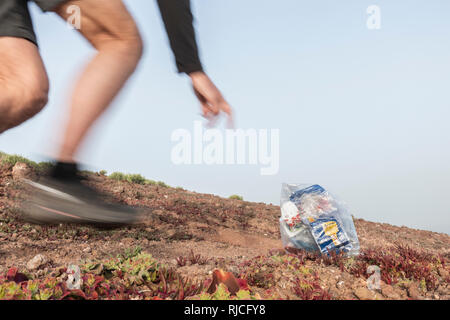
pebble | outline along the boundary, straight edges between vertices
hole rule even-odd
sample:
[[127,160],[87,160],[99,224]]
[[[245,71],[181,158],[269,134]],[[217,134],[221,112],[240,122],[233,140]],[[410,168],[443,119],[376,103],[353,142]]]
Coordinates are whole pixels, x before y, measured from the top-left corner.
[[445,279],[449,276],[449,272],[443,268],[439,268],[438,270],[438,274],[443,278]]
[[382,286],[381,292],[385,297],[393,299],[400,299],[400,298],[399,294],[394,291],[392,287],[393,286],[387,285],[383,285],[385,286]]
[[438,294],[445,295],[447,292],[446,288],[442,285],[440,285],[437,290]]
[[28,270],[33,271],[31,270],[36,270],[47,262],[47,260],[45,256],[41,254],[39,254],[37,255],[29,261],[28,262],[26,266]]
[[124,187],[120,186],[119,187],[115,187],[113,190],[114,193],[124,193],[125,190]]
[[34,176],[32,168],[28,165],[24,163],[20,162],[17,162],[14,166],[12,170],[12,175],[14,179],[31,178]]
[[372,300],[373,298],[373,294],[369,289],[362,287],[360,287],[354,290],[354,292],[355,296],[359,299],[362,300]]
[[408,294],[411,298],[415,300],[419,300],[420,298],[420,293],[417,285],[415,284],[411,284],[408,289]]
[[85,247],[87,248],[83,249],[83,252],[85,253],[89,253],[93,250],[89,247]]

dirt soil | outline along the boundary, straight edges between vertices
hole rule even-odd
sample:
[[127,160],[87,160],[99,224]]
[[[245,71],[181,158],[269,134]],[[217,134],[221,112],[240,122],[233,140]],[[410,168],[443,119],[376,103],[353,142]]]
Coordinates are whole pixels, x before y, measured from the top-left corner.
[[[221,269],[232,272],[236,277],[245,278],[251,288],[263,299],[297,299],[320,298],[345,299],[450,299],[449,275],[450,269],[450,235],[354,219],[362,250],[367,260],[350,259],[333,261],[310,257],[301,253],[284,254],[280,239],[278,219],[280,215],[279,206],[231,199],[158,185],[143,185],[122,181],[116,181],[98,173],[86,173],[90,185],[109,196],[110,201],[123,203],[140,208],[144,219],[138,225],[111,230],[102,230],[87,226],[67,225],[45,226],[26,223],[21,218],[20,203],[26,196],[20,177],[25,174],[37,180],[40,176],[31,169],[20,170],[8,164],[0,164],[0,274],[4,274],[12,267],[27,271],[27,263],[39,254],[45,256],[45,264],[33,271],[36,277],[40,277],[54,269],[88,261],[100,261],[122,253],[127,249],[139,247],[161,263],[192,279],[201,281],[211,278],[213,269]],[[368,274],[362,268],[369,264],[369,255],[374,255],[387,270],[381,269],[382,279],[381,286],[372,291],[367,289]],[[389,255],[406,257],[405,264],[390,266]],[[412,269],[413,264],[420,265],[422,269]],[[197,254],[201,259],[189,259]]]

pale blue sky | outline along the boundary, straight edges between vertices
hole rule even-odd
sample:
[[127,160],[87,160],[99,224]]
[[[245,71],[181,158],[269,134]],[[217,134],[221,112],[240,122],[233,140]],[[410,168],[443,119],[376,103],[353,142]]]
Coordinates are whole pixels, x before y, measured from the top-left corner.
[[[445,0],[310,1],[290,0],[192,0],[204,66],[234,108],[238,128],[280,128],[280,170],[277,176],[260,176],[259,166],[173,165],[170,160],[172,130],[179,128],[192,129],[194,120],[200,119],[198,106],[186,78],[177,74],[155,2],[147,0],[125,1],[138,22],[146,42],[147,49],[139,70],[116,101],[112,109],[96,128],[80,154],[80,158],[94,169],[140,173],[147,177],[192,190],[228,196],[236,193],[251,201],[279,203],[281,182],[308,182],[322,184],[346,201],[354,215],[368,220],[450,233],[450,89],[450,2]],[[51,81],[50,103],[44,111],[32,120],[0,137],[0,150],[30,156],[50,154],[54,149],[73,78],[92,52],[83,39],[52,14],[43,15],[33,6],[32,12],[43,56]],[[381,30],[368,30],[366,8],[374,4],[381,8]]]

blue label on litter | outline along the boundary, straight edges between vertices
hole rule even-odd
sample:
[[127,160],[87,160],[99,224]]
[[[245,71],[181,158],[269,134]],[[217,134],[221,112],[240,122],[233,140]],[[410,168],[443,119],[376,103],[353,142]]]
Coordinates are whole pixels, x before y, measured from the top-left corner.
[[339,222],[335,218],[329,217],[322,217],[309,223],[314,238],[322,253],[326,253],[327,254],[332,251],[336,251],[337,253],[341,251],[348,251],[348,246],[351,244],[347,236],[343,230]]
[[300,199],[303,194],[316,193],[321,193],[325,192],[325,189],[321,187],[322,186],[316,184],[306,188],[299,190],[295,192],[290,196],[290,200],[294,202],[296,202]]

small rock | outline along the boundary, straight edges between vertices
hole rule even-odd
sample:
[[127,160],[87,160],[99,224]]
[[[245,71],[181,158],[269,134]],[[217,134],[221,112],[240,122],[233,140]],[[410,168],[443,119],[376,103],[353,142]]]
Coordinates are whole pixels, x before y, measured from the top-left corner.
[[421,299],[420,294],[420,292],[417,284],[411,284],[408,289],[408,296],[415,300],[417,300]]
[[434,299],[439,300],[440,298],[441,297],[437,294],[434,294]]
[[393,290],[392,286],[388,285],[386,285],[381,288],[381,293],[386,297],[392,299],[400,299],[400,296]]
[[449,272],[443,268],[439,268],[438,270],[438,274],[443,278],[445,279],[449,276]]
[[342,278],[342,280],[349,284],[349,286],[352,282],[353,278],[349,273],[345,272],[341,274]]
[[228,269],[228,271],[234,274],[234,275],[238,275],[239,273],[239,271],[237,267],[235,266],[229,266]]
[[177,230],[175,229],[170,229],[166,231],[167,237],[170,238],[174,237],[177,232]]
[[120,193],[120,194],[125,192],[125,191],[124,187],[120,186],[116,187],[113,189],[114,194],[115,193]]
[[87,248],[83,249],[83,252],[85,253],[89,253],[93,250],[89,247],[85,247]]
[[29,261],[28,262],[26,266],[28,270],[33,271],[31,270],[36,270],[47,262],[47,260],[45,256],[41,254],[39,254]]
[[339,289],[344,286],[345,282],[343,281],[339,281],[336,285],[337,288]]
[[34,177],[34,173],[31,167],[25,163],[21,162],[17,162],[14,166],[12,170],[12,175],[14,179],[20,179],[25,178],[30,179]]
[[44,270],[38,270],[36,273],[37,276],[39,277],[44,276],[45,272],[44,274]]
[[440,285],[437,290],[438,294],[442,295],[446,295],[444,294],[448,293],[447,289],[442,285]]
[[[358,279],[352,279],[351,282],[351,287],[353,290],[354,291],[359,288],[367,288],[367,284],[366,280],[365,280],[361,278],[356,278]],[[344,282],[345,281],[345,277],[343,277]]]
[[407,298],[407,291],[402,289],[401,288],[396,286],[395,288],[394,286],[394,292],[399,295],[399,299],[403,299],[402,300]]
[[339,290],[335,289],[337,288],[331,287],[329,291],[330,295],[334,298],[338,298],[340,295],[340,294]]
[[354,293],[355,295],[358,299],[363,300],[372,300],[374,296],[373,291],[372,293],[369,289],[362,287],[360,287],[356,289],[355,288]]
[[130,245],[134,243],[133,242],[136,240],[132,238],[123,238],[121,242],[126,245]]

